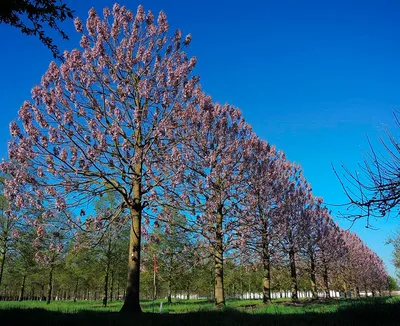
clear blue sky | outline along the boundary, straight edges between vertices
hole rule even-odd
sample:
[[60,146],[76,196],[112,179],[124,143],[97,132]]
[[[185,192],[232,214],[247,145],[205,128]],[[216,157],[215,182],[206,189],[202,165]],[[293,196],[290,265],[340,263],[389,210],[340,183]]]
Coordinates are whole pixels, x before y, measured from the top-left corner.
[[[219,102],[228,102],[241,108],[246,118],[253,126],[258,135],[285,151],[289,159],[300,163],[316,195],[324,197],[327,203],[339,204],[347,201],[331,168],[331,162],[340,168],[341,161],[354,170],[362,157],[360,149],[367,148],[366,133],[377,143],[378,128],[382,123],[392,126],[392,108],[400,108],[400,38],[399,3],[395,1],[262,1],[258,0],[238,1],[178,1],[144,0],[142,4],[156,14],[161,8],[166,12],[172,29],[181,28],[184,34],[192,32],[193,40],[189,53],[198,57],[196,73],[200,75],[203,88]],[[19,31],[0,24],[0,106],[0,157],[6,157],[9,122],[14,119],[23,100],[29,98],[31,87],[38,83],[52,58],[51,53],[35,38],[22,35]],[[391,260],[391,247],[383,244],[399,223],[398,219],[374,223],[380,229],[376,231],[365,229],[365,221],[359,221],[353,228],[384,260],[391,274],[395,275]],[[86,20],[88,10],[93,6],[100,11],[105,6],[111,7],[115,1],[100,0],[64,1],[76,10],[76,15]],[[56,39],[61,49],[71,49],[80,46],[71,21],[63,25],[71,40],[67,42]],[[139,1],[119,1],[135,11]],[[348,227],[346,221],[340,220],[342,227]],[[339,208],[331,206],[334,215]]]

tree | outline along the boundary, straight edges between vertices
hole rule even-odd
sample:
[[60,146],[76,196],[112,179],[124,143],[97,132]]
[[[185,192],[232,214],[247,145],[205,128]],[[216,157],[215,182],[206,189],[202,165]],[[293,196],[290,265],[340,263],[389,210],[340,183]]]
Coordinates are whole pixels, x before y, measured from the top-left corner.
[[25,291],[26,281],[27,277],[32,276],[38,270],[38,265],[35,260],[35,255],[36,249],[33,245],[35,235],[32,232],[32,228],[19,231],[19,235],[15,245],[14,256],[11,265],[12,265],[11,272],[16,278],[20,277],[22,281],[18,300],[23,302]]
[[154,259],[156,262],[156,269],[160,279],[166,281],[167,285],[167,295],[168,303],[172,303],[172,293],[173,289],[184,289],[189,293],[190,281],[187,276],[191,275],[195,264],[193,250],[195,249],[191,241],[189,233],[182,230],[180,226],[185,224],[185,217],[176,213],[168,223],[161,221],[156,221],[149,240],[146,251],[149,265],[154,264]]
[[398,275],[400,275],[400,229],[397,229],[393,236],[390,237],[387,242],[388,243],[393,245],[392,260],[393,263],[396,269]]
[[[126,224],[128,219],[126,215],[121,212],[117,215],[112,213],[114,208],[120,206],[121,197],[116,193],[110,191],[96,202],[94,206],[97,216],[103,216],[107,218],[112,215],[113,223],[107,223],[104,231],[98,237],[98,234],[89,235],[89,239],[92,243],[95,242],[95,248],[98,253],[97,256],[100,261],[104,266],[104,289],[103,304],[105,308],[108,302],[110,277],[112,277],[113,271],[113,266],[118,257],[118,247],[117,245],[119,240],[123,239]],[[111,299],[112,297],[112,288],[111,291]]]
[[[245,212],[241,225],[242,239],[246,242],[246,246],[256,253],[261,257],[263,268],[263,302],[267,303],[271,301],[271,258],[274,245],[276,241],[277,230],[276,211],[277,206],[281,200],[283,190],[281,177],[285,177],[281,170],[284,159],[283,153],[277,151],[267,143],[258,139],[254,139],[251,145],[252,150],[248,155],[246,162],[246,178],[247,186],[246,197],[243,204]],[[237,247],[242,247],[239,242]]]
[[8,206],[8,202],[6,198],[3,194],[4,182],[3,176],[0,180],[2,194],[1,192],[0,197],[0,246],[1,244],[0,251],[0,285],[1,287],[5,263],[8,250],[10,243],[11,237],[11,233],[15,219],[13,219],[11,215],[7,213]]
[[[190,76],[196,62],[195,58],[188,59],[182,48],[190,43],[191,35],[183,39],[179,29],[172,38],[167,35],[168,23],[164,12],[160,12],[156,23],[150,10],[146,15],[142,6],[138,7],[136,15],[125,8],[115,4],[111,13],[107,7],[101,20],[94,9],[90,10],[85,33],[81,22],[77,17],[75,24],[77,31],[82,34],[81,50],[75,49],[70,52],[64,52],[65,62],[59,67],[52,61],[39,86],[32,89],[32,101],[26,101],[18,112],[23,126],[13,122],[10,126],[13,138],[9,148],[10,162],[2,162],[1,169],[13,177],[6,185],[6,195],[13,203],[14,207],[30,206],[44,208],[50,213],[71,208],[71,213],[66,216],[65,225],[104,228],[104,223],[113,222],[112,216],[107,219],[86,215],[86,207],[97,198],[112,190],[118,193],[122,199],[119,209],[129,211],[131,224],[128,267],[128,282],[123,312],[140,312],[139,296],[142,217],[150,208],[155,206],[163,184],[172,174],[164,164],[165,158],[173,156],[171,150],[181,140],[173,133],[187,114],[186,107],[195,107],[194,92],[199,78]],[[28,166],[34,169],[36,174],[27,173]]]
[[[38,36],[40,40],[52,53],[54,58],[63,59],[58,48],[50,37],[45,32],[42,24],[45,23],[50,28],[58,32],[62,38],[68,40],[68,35],[58,26],[59,22],[62,22],[69,18],[69,19],[73,19],[73,10],[72,10],[64,4],[62,0],[8,0],[0,2],[0,23],[4,23],[17,28],[21,30],[22,33],[29,35]],[[29,23],[26,22],[28,19]]]
[[392,292],[398,289],[398,285],[396,281],[396,279],[391,276],[388,276],[387,280],[388,284],[389,295],[392,296]]
[[279,236],[278,240],[281,251],[287,255],[289,259],[289,263],[291,274],[291,280],[292,286],[291,288],[292,298],[293,302],[298,300],[298,285],[296,260],[298,259],[297,255],[302,249],[306,241],[306,234],[304,233],[306,208],[309,205],[312,198],[310,186],[305,179],[300,166],[294,163],[285,162],[285,166],[282,170],[287,175],[286,179],[286,183],[283,187],[283,197],[277,209],[279,210]]
[[[182,201],[179,206],[187,207],[188,214],[192,214],[192,218],[188,219],[191,228],[200,234],[214,259],[215,273],[215,306],[225,306],[223,275],[224,255],[236,234],[237,222],[241,215],[239,208],[239,204],[244,195],[243,179],[244,173],[244,160],[247,141],[254,136],[249,125],[245,121],[238,109],[227,104],[223,106],[212,102],[212,98],[200,93],[200,108],[196,113],[188,117],[182,132],[185,140],[182,147],[182,155],[177,155],[182,162],[180,171],[173,180],[174,185],[181,183],[183,187],[178,193],[178,198]],[[175,153],[179,152],[177,147]],[[171,197],[172,201],[177,199]]]
[[[333,169],[341,184],[343,189],[349,200],[347,216],[353,220],[361,218],[366,218],[368,228],[370,225],[370,217],[384,217],[390,212],[396,210],[395,214],[399,215],[398,205],[400,202],[400,178],[399,174],[400,164],[400,144],[388,127],[384,126],[382,136],[379,138],[382,145],[382,152],[374,148],[369,140],[369,151],[364,153],[363,162],[358,165],[359,170],[353,173],[343,165],[344,173],[343,177],[340,177],[334,167]],[[397,127],[400,127],[400,122],[397,110],[394,113],[394,119]]]

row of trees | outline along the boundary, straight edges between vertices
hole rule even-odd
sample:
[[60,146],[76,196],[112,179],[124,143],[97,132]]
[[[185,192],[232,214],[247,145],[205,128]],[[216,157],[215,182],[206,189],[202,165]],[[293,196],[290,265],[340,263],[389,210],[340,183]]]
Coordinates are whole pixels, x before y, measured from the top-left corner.
[[[47,238],[47,247],[41,247],[39,257],[37,245],[33,240],[36,236],[34,229],[18,225],[12,228],[1,271],[4,276],[0,288],[0,297],[4,300],[47,300],[48,304],[52,299],[63,300],[102,300],[105,307],[109,301],[125,298],[126,268],[126,244],[129,238],[129,229],[125,226],[117,232],[110,232],[101,239],[90,239],[93,245],[89,246],[76,246],[79,242],[73,237],[68,237],[67,233],[55,234]],[[264,290],[264,302],[271,301],[271,292],[291,292],[293,298],[293,283],[296,287],[296,295],[300,291],[307,291],[316,299],[318,292],[324,291],[326,297],[330,297],[330,290],[340,291],[345,295],[360,296],[360,290],[366,293],[371,291],[373,295],[389,286],[382,263],[376,255],[368,249],[356,235],[346,231],[341,231],[342,242],[338,245],[346,247],[335,251],[341,253],[340,257],[329,255],[322,255],[323,246],[313,248],[322,253],[312,257],[309,245],[296,255],[294,280],[292,266],[283,251],[272,256],[267,267],[262,259],[262,253],[248,257],[247,246],[226,257],[224,263],[224,287],[228,297],[242,297],[247,293],[259,293]],[[153,229],[148,241],[144,244],[141,271],[141,298],[166,297],[169,302],[178,295],[185,297],[205,297],[211,299],[215,297],[214,280],[214,262],[208,251],[200,248],[201,244],[194,241],[190,233],[182,232],[181,228],[161,223]],[[96,210],[107,210],[115,199],[109,197],[96,202]],[[184,216],[177,216],[175,222],[183,221]],[[281,250],[280,246],[274,246],[271,252]],[[156,262],[156,275],[154,270],[154,262]],[[152,282],[155,275],[157,283]],[[57,248],[54,241],[59,242]]]
[[[354,235],[339,229],[319,198],[315,197],[298,164],[288,161],[283,153],[256,136],[236,107],[215,103],[200,87],[198,77],[193,74],[196,58],[188,58],[183,50],[191,43],[191,36],[182,37],[180,29],[171,36],[165,13],[160,12],[157,19],[139,5],[136,14],[116,4],[112,10],[104,9],[102,18],[91,8],[85,29],[79,18],[75,19],[76,30],[82,34],[80,50],[64,51],[64,64],[51,63],[40,84],[32,89],[32,100],[24,103],[19,112],[20,123],[10,123],[9,160],[2,162],[1,169],[6,176],[4,193],[9,202],[4,217],[34,230],[37,260],[51,265],[67,246],[62,239],[74,239],[74,248],[96,248],[101,244],[106,252],[129,225],[128,283],[122,312],[140,312],[140,276],[143,269],[141,253],[159,242],[158,233],[185,234],[185,242],[178,248],[166,243],[157,246],[157,256],[169,261],[170,284],[176,278],[174,262],[189,261],[194,266],[212,262],[215,302],[217,306],[225,304],[224,268],[229,260],[233,266],[250,266],[262,262],[264,302],[270,301],[272,267],[289,266],[293,301],[297,299],[299,270],[308,271],[312,292],[316,293],[318,283],[327,289],[339,278],[346,289],[365,287],[375,291],[386,287],[386,274],[382,261]],[[95,202],[109,197],[114,199],[107,207],[96,209]],[[112,267],[109,261],[106,271]]]

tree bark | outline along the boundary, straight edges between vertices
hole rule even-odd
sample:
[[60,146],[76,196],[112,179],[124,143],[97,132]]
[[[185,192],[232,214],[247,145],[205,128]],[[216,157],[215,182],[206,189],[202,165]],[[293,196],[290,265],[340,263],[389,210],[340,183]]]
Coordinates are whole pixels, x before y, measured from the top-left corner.
[[104,280],[104,288],[103,305],[105,307],[107,307],[108,295],[108,289],[109,271],[109,263],[107,263],[107,265]]
[[23,278],[20,290],[20,294],[18,300],[19,301],[23,301],[24,298],[25,286],[27,275],[24,275]]
[[131,216],[130,241],[129,250],[128,273],[128,282],[126,290],[125,299],[124,303],[121,309],[121,312],[128,313],[138,313],[142,312],[140,305],[139,298],[140,274],[140,263],[141,229],[141,206],[140,202],[134,205],[131,209]]
[[267,232],[266,227],[266,225],[264,225],[264,232],[262,241],[263,251],[262,250],[263,256],[263,274],[264,272],[263,279],[263,303],[266,304],[271,302],[271,287],[270,266],[270,262],[269,245]]
[[[142,130],[141,124],[140,120],[135,132],[134,139],[136,143],[134,150],[140,159],[134,164],[133,169],[134,175],[132,179],[133,191],[133,198],[128,199],[128,208],[130,209],[131,217],[130,239],[128,265],[128,279],[124,303],[121,309],[121,312],[126,313],[141,313],[142,311],[140,305],[140,268],[141,246],[141,237],[142,207],[142,154]],[[140,98],[135,97],[136,110],[141,110]]]
[[108,296],[109,275],[110,271],[111,255],[111,247],[112,243],[111,236],[111,232],[109,235],[108,243],[107,252],[106,256],[107,260],[105,275],[104,280],[104,287],[103,306],[105,307],[107,306]]
[[216,218],[216,234],[215,255],[214,253],[215,261],[215,306],[220,307],[225,306],[224,287],[223,280],[223,242],[222,227],[223,219],[222,210],[222,206],[219,206],[217,211]]
[[5,263],[6,256],[7,252],[7,244],[8,240],[7,236],[8,230],[4,230],[4,235],[3,233],[4,239],[3,244],[0,253],[0,285],[1,287]]
[[324,261],[324,270],[323,274],[324,284],[326,296],[326,298],[330,298],[329,281],[328,274],[328,270],[327,265]]
[[171,304],[172,302],[172,267],[171,265],[169,269],[168,282],[168,304]]
[[311,285],[312,299],[315,300],[318,298],[316,283],[316,270],[314,254],[313,256],[311,253],[310,258],[310,279]]
[[291,276],[291,287],[292,301],[298,301],[298,290],[297,275],[295,257],[295,253],[293,248],[290,248],[289,253],[290,266]]
[[114,286],[114,271],[112,268],[111,273],[111,278],[110,293],[109,298],[110,296],[110,302],[114,301],[113,300]]

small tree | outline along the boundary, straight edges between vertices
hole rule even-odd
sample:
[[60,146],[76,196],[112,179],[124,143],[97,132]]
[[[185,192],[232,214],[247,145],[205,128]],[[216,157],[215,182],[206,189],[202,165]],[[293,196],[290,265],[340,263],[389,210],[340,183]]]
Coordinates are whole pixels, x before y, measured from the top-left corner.
[[398,289],[398,285],[396,279],[394,277],[390,276],[388,276],[387,281],[388,284],[387,285],[390,297],[391,295],[392,297],[392,292]]

